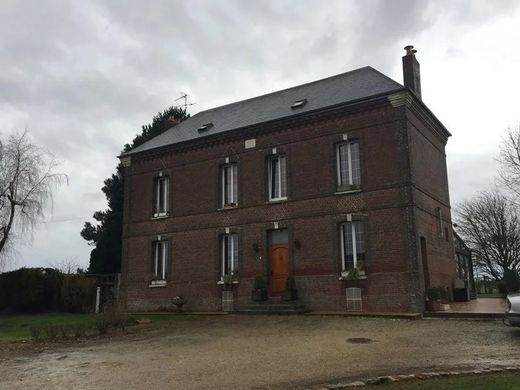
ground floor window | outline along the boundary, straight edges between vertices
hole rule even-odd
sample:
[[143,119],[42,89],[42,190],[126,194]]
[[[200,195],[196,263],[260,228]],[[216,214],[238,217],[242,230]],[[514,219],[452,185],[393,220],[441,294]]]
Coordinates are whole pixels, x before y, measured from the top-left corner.
[[340,224],[341,259],[342,263],[342,271],[347,271],[356,268],[361,268],[365,266],[366,257],[365,248],[365,227],[363,222],[359,221],[353,221]]
[[221,239],[221,276],[228,275],[232,275],[237,273],[238,269],[238,234],[224,234]]
[[167,241],[157,241],[153,243],[153,269],[154,277],[159,280],[166,280],[167,275],[168,253],[168,245]]

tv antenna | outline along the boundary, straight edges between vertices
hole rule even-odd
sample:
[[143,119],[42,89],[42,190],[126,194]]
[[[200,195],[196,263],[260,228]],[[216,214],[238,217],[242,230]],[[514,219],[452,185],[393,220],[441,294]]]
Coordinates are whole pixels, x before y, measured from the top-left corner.
[[188,97],[189,95],[183,92],[179,92],[181,93],[181,96],[174,101],[177,101],[183,99],[185,104],[177,106],[179,107],[183,107],[186,114],[187,112],[187,106],[191,106],[197,104],[195,103],[188,103]]

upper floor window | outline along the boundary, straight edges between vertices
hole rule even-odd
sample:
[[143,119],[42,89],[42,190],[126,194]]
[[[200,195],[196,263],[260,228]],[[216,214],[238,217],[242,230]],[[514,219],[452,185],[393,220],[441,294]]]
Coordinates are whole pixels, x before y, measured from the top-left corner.
[[342,271],[348,271],[357,268],[364,268],[366,259],[365,246],[365,226],[363,222],[357,221],[352,222],[345,222],[340,225],[341,256],[342,264]]
[[359,141],[351,141],[338,144],[336,149],[337,169],[337,180],[339,189],[351,189],[358,188],[361,183],[360,156],[359,155]]
[[169,211],[169,178],[164,176],[160,176],[155,179],[154,188],[154,217],[167,216]]
[[168,268],[168,241],[155,241],[153,244],[153,252],[152,271],[156,280],[166,280],[167,276]]
[[222,193],[222,207],[236,206],[238,204],[237,177],[237,165],[235,164],[222,165],[221,177]]
[[268,166],[269,194],[269,200],[283,200],[287,199],[287,185],[286,162],[286,156],[282,155],[278,155],[270,158]]
[[238,234],[226,234],[221,236],[221,276],[228,275],[232,275],[238,273]]

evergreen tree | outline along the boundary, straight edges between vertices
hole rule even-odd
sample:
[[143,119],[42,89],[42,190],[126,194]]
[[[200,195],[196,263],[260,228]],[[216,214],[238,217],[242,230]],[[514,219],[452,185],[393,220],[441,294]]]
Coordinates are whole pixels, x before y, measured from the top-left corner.
[[[95,224],[86,221],[80,235],[94,247],[90,255],[90,262],[88,270],[91,273],[115,273],[120,272],[121,266],[123,199],[123,167],[119,163],[114,174],[105,180],[102,190],[108,200],[108,208],[104,211],[96,211],[92,217],[99,223]],[[131,144],[124,145],[124,151],[127,152],[165,131],[170,127],[166,122],[171,116],[182,121],[189,117],[184,109],[172,106],[153,117],[151,124],[142,126],[142,132],[135,137]]]

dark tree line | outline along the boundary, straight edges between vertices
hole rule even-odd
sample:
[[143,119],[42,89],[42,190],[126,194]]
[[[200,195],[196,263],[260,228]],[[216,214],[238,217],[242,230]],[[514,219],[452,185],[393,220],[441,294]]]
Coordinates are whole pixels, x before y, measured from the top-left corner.
[[[120,271],[121,267],[123,200],[123,168],[120,163],[116,168],[116,172],[106,179],[102,188],[108,203],[108,208],[103,211],[96,211],[93,216],[97,223],[86,222],[80,234],[86,240],[94,247],[90,254],[89,273],[116,273]],[[130,144],[125,144],[123,151],[127,152],[167,130],[171,126],[166,122],[172,117],[182,121],[189,117],[185,110],[176,106],[172,106],[155,115],[150,124],[143,125],[141,133],[137,135]]]

